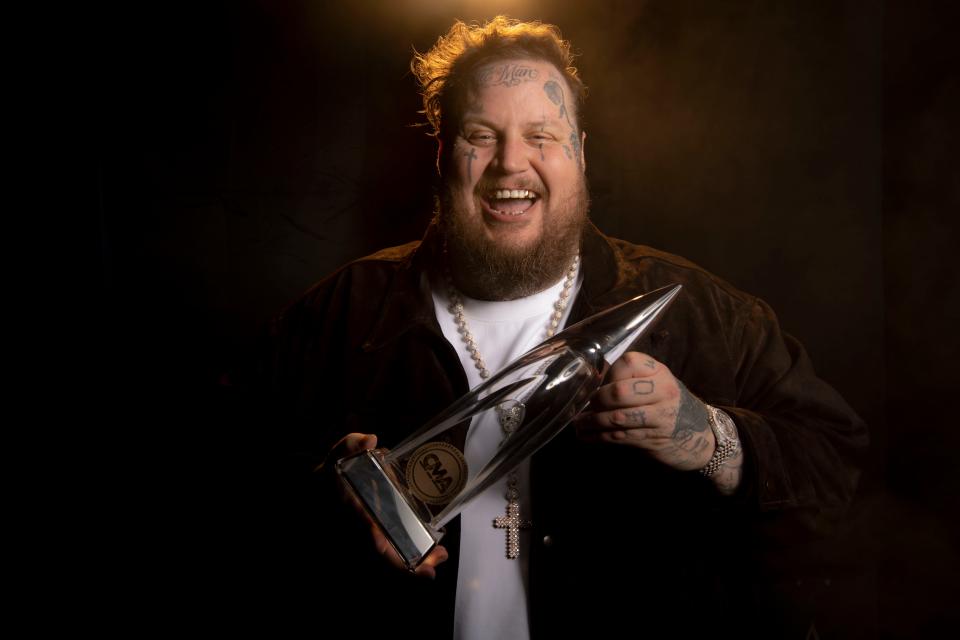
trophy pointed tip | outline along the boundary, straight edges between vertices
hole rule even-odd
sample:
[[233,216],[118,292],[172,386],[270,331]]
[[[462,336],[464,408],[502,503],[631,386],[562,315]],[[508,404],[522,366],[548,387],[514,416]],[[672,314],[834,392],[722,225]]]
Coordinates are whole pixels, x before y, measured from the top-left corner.
[[667,303],[671,302],[680,293],[683,288],[683,285],[678,283],[664,288],[667,290],[664,296],[664,301]]
[[682,290],[683,285],[678,283],[677,284],[667,285],[636,297],[637,300],[646,299],[656,300],[662,298],[668,300],[672,300]]
[[627,351],[653,324],[670,305],[683,288],[681,284],[672,284],[638,296],[610,310],[612,316],[619,321],[617,330],[609,332],[601,345],[604,360],[611,365]]

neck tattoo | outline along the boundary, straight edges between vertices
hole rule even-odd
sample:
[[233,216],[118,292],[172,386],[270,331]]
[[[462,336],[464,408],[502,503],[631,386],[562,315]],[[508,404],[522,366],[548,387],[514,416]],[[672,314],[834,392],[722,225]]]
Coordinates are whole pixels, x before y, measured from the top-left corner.
[[[519,502],[520,494],[518,487],[519,473],[515,468],[507,476],[507,490],[505,496],[507,502],[506,515],[494,518],[493,527],[506,530],[506,558],[515,560],[519,555],[519,530],[528,529],[533,525],[530,521],[521,519]],[[481,355],[475,339],[468,327],[461,296],[448,273],[447,279],[450,304],[448,308],[452,315],[468,351],[481,378],[487,380],[491,375]],[[569,303],[570,295],[579,269],[580,257],[577,253],[566,273],[561,290],[546,328],[546,338],[553,337],[558,330],[564,312]],[[506,400],[495,408],[505,440],[523,423],[525,405],[516,400]]]

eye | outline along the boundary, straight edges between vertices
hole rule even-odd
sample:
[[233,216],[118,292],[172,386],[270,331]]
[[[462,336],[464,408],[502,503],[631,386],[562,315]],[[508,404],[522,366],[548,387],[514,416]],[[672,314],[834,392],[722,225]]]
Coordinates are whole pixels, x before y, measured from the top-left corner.
[[530,135],[530,139],[534,141],[539,143],[543,142],[547,142],[553,140],[553,136],[547,133],[543,132],[537,132]]
[[495,136],[492,132],[484,131],[476,131],[468,134],[466,139],[472,144],[480,146],[491,144],[496,140]]

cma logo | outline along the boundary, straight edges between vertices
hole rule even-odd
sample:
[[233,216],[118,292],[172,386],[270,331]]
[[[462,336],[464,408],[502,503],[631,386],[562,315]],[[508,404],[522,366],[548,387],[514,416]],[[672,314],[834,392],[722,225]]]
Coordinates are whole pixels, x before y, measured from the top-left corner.
[[439,492],[444,495],[447,492],[454,481],[442,463],[439,457],[435,453],[430,453],[422,457],[419,462],[420,466],[427,472],[428,476]]

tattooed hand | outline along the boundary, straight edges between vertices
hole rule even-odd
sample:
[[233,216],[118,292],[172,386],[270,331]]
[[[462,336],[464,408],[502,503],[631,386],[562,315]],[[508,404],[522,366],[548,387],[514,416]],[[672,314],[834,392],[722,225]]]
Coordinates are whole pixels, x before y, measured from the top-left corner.
[[[714,453],[717,441],[709,424],[706,406],[675,378],[667,366],[642,353],[628,351],[612,367],[606,384],[597,391],[591,404],[592,412],[583,415],[575,422],[578,436],[585,441],[607,442],[634,446],[646,450],[650,456],[671,467],[681,470],[695,470],[704,467]],[[725,493],[732,492],[731,487],[717,486]]]
[[[352,505],[369,526],[374,549],[389,563],[398,569],[406,569],[405,565],[396,551],[372,519],[368,516],[359,502],[343,485],[339,477],[336,482],[340,482],[341,495],[344,501]],[[377,442],[377,436],[372,434],[350,433],[340,440],[331,450],[324,463],[317,471],[327,468],[332,469],[332,464],[340,458],[367,450],[376,448]],[[448,553],[442,545],[436,545],[414,572],[418,576],[434,579],[436,574],[435,567],[448,559]]]

